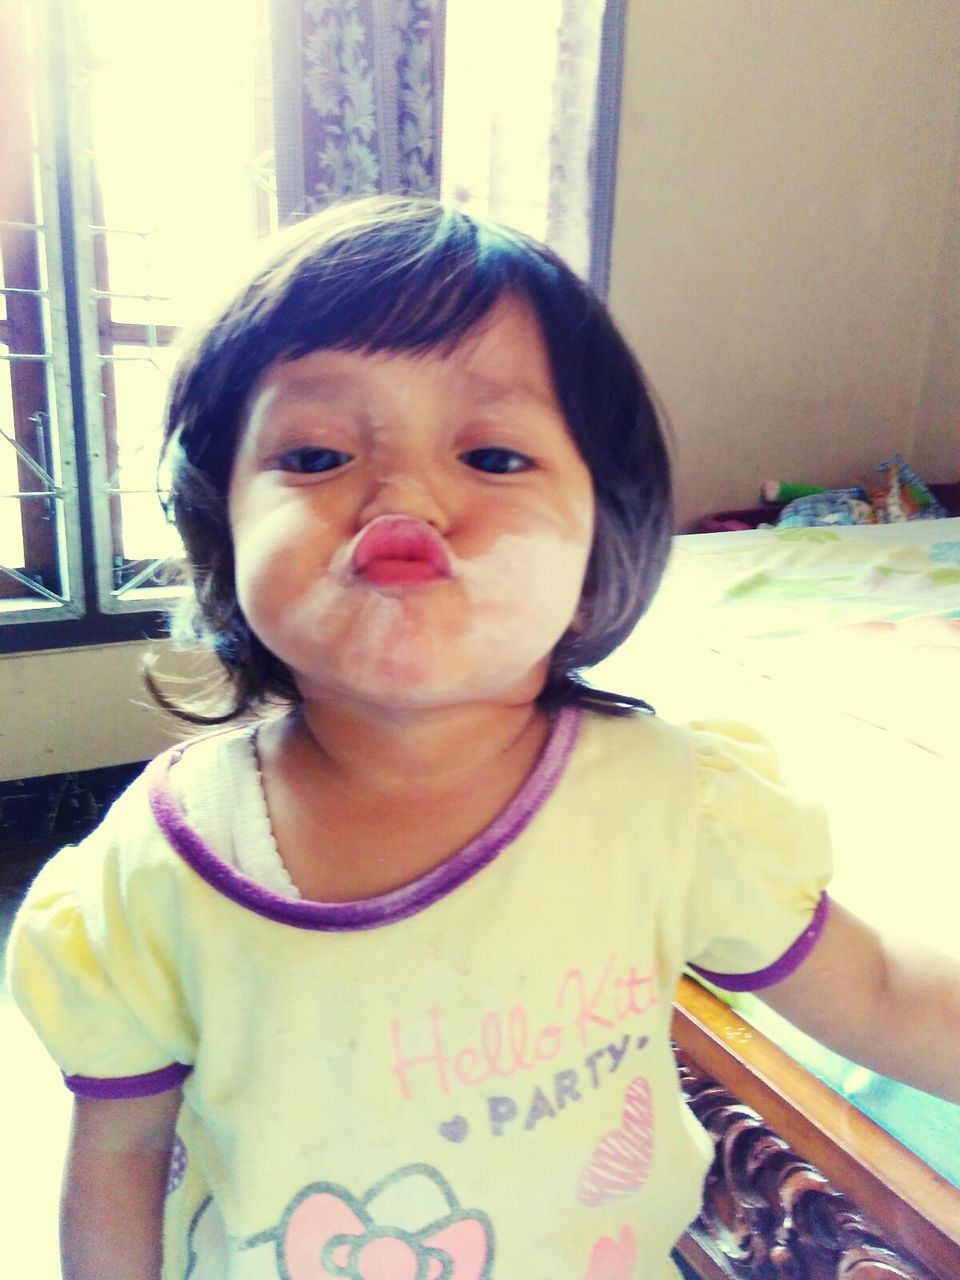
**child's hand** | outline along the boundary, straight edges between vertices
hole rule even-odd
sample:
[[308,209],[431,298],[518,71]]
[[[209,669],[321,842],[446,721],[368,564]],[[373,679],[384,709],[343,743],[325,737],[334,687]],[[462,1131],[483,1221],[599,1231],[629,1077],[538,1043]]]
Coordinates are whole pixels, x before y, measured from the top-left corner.
[[758,993],[762,999],[791,1022],[837,1052],[876,1071],[960,1105],[960,964],[936,952],[905,942],[887,939],[834,901],[826,925],[810,955],[789,978]]

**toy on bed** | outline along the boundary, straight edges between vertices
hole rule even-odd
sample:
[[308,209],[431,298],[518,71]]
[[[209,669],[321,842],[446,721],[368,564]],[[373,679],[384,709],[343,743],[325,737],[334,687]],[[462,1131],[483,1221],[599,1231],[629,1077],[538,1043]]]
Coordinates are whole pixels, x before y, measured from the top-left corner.
[[860,486],[829,490],[774,481],[766,481],[761,490],[764,500],[771,502],[786,502],[777,519],[777,527],[829,526],[886,523],[946,517],[947,512],[924,482],[917,475],[900,454],[878,466],[882,482],[869,492]]
[[892,459],[882,464],[878,469],[884,478],[882,485],[871,494],[879,523],[891,523],[905,520],[943,518],[948,514],[925,483],[921,481],[899,454]]

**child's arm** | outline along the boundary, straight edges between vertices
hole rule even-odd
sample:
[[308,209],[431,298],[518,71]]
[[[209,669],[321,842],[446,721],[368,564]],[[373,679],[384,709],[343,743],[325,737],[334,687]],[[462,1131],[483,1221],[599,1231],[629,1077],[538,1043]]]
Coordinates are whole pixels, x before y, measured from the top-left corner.
[[834,901],[822,935],[806,960],[785,980],[756,994],[791,1022],[837,1052],[883,1074],[960,1105],[960,964],[930,949],[885,938]]
[[61,1257],[64,1280],[159,1280],[162,1263],[162,1228],[164,1200],[174,1128],[181,1101],[180,1088],[144,1098],[117,1100],[76,1099],[61,1200]]

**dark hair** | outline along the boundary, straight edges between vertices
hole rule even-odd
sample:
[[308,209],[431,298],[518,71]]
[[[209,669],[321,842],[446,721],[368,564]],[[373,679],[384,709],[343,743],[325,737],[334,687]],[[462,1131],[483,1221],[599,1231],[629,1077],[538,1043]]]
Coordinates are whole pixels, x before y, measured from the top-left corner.
[[507,294],[529,304],[542,330],[559,404],[596,487],[596,527],[576,625],[558,641],[540,700],[546,705],[591,701],[615,713],[644,703],[591,690],[574,674],[611,653],[631,631],[653,598],[665,563],[671,530],[669,461],[658,417],[635,359],[599,299],[555,254],[526,235],[429,200],[377,197],[331,208],[279,235],[274,252],[245,288],[185,347],[172,381],[166,412],[162,460],[170,485],[167,506],[183,538],[192,592],[174,618],[173,635],[199,641],[216,653],[232,686],[233,703],[223,715],[203,715],[176,705],[147,677],[152,693],[166,708],[196,723],[221,723],[274,699],[295,703],[301,700],[290,670],[251,633],[236,598],[226,496],[245,407],[255,383],[270,365],[321,349],[421,352],[452,349]]

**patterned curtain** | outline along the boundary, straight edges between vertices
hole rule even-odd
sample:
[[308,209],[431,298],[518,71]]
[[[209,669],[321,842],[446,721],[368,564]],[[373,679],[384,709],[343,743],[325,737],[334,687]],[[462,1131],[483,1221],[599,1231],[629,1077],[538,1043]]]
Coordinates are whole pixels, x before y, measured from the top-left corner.
[[276,69],[278,191],[281,222],[313,211],[342,197],[381,193],[438,195],[443,52],[444,0],[276,0],[274,12],[274,64]]
[[[345,196],[384,192],[438,196],[469,211],[491,216],[545,240],[602,293],[606,290],[618,121],[623,34],[627,0],[273,0],[276,153],[279,217],[284,223]],[[443,117],[443,169],[441,186],[440,139],[441,113]]]

